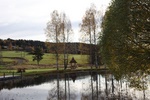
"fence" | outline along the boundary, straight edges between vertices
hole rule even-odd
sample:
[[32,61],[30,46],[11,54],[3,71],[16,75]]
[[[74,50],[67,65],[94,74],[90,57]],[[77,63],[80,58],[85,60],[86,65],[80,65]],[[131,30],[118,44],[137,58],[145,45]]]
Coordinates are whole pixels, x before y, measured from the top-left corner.
[[0,81],[10,80],[15,79],[20,79],[18,78],[22,79],[23,75],[23,72],[18,73],[14,72],[6,72],[2,73],[2,75],[0,77]]

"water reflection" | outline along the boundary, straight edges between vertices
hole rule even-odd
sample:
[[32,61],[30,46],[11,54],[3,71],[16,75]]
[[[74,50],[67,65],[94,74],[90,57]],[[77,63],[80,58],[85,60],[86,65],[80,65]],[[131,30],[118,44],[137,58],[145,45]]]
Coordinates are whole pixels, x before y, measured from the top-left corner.
[[[0,100],[10,100],[10,99],[19,100],[26,100],[27,97],[30,100],[41,100],[42,97],[42,100],[149,100],[150,98],[149,91],[150,93],[150,83],[149,76],[144,74],[136,73],[132,73],[130,77],[130,75],[122,77],[122,79],[118,80],[117,81],[113,75],[106,71],[100,72],[92,71],[94,72],[81,72],[71,73],[59,74],[59,73],[52,75],[47,75],[37,76],[33,78],[24,79],[22,80],[18,80],[6,82],[0,82],[1,91],[0,92]],[[16,91],[21,91],[18,97],[14,96]],[[32,87],[32,92],[29,93],[31,94],[27,94],[27,89],[31,89]],[[26,95],[26,98],[21,98],[22,92]],[[34,94],[33,93],[38,90],[38,93]],[[41,98],[37,98],[40,94]],[[9,99],[7,99],[7,98],[9,94]]]
[[[74,91],[72,87],[70,87],[69,83],[70,81],[66,81],[70,78],[75,82],[78,74],[74,73],[68,74],[70,75],[65,74],[65,85],[61,85],[59,89],[60,93],[57,94],[57,96],[61,96],[56,99],[57,100],[108,100],[106,99],[113,100],[148,100],[150,98],[149,95],[146,99],[145,92],[145,88],[141,89],[144,91],[142,96],[140,90],[136,95],[135,90],[130,89],[130,87],[128,87],[132,84],[126,80],[128,79],[122,79],[118,81],[116,80],[115,79],[113,75],[105,73],[104,75],[97,72],[89,72],[90,76],[88,76],[88,80],[84,81],[82,81],[82,87],[80,88],[81,94],[78,94],[77,96],[75,89]],[[55,98],[55,97],[51,95],[53,90],[53,89],[49,91],[49,95],[50,94],[47,100],[54,100]],[[71,95],[70,93],[70,89],[72,89]],[[139,93],[141,95],[138,97]],[[68,86],[66,83],[68,82]],[[134,84],[138,84],[140,83],[136,83]],[[53,98],[50,98],[51,97]]]

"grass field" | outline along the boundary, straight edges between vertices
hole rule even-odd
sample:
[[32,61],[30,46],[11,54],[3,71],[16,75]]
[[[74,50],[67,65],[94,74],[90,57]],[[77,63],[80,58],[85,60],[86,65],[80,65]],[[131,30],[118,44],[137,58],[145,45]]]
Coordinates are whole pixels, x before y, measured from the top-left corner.
[[[3,56],[2,60],[4,65],[1,65],[0,63],[0,76],[1,76],[5,73],[7,75],[12,75],[13,71],[15,74],[19,74],[21,73],[16,73],[18,68],[22,67],[25,68],[26,68],[26,72],[24,74],[30,75],[34,74],[38,74],[48,72],[56,71],[56,67],[54,67],[50,66],[56,64],[55,54],[54,56],[54,54],[46,53],[44,54],[43,58],[40,62],[40,66],[37,66],[37,62],[32,60],[33,59],[33,55],[28,54],[28,52],[14,51],[2,51],[2,56]],[[88,63],[88,55],[81,55],[69,54],[69,57],[68,62],[70,61],[73,56],[75,60],[76,60],[78,64],[82,65],[83,66],[77,69],[81,69],[81,70],[85,68],[85,67],[87,68],[89,67],[83,65],[89,64]],[[23,63],[20,65],[15,65],[16,59],[12,58],[14,57],[19,57],[24,58],[28,61],[24,63]],[[64,60],[63,56],[64,56],[63,54],[59,54],[59,65],[62,65]],[[65,69],[62,67],[58,68],[63,71]],[[67,68],[67,70],[70,70],[70,68]],[[46,68],[45,66],[46,64]]]
[[[13,51],[2,51],[2,53],[3,57],[22,57],[28,60],[29,61],[25,64],[37,64],[37,62],[32,60],[33,59],[33,55],[29,55],[27,52]],[[56,62],[55,56],[54,54],[46,53],[45,53],[42,60],[41,59],[40,64],[45,64],[47,65],[51,64],[55,64]],[[87,64],[88,62],[88,55],[79,55],[69,54],[69,62],[73,56],[74,57],[78,64]],[[63,64],[63,58],[64,60],[63,55],[64,54],[60,54],[59,57],[59,64]],[[13,62],[13,59],[3,58],[4,63],[5,62]]]

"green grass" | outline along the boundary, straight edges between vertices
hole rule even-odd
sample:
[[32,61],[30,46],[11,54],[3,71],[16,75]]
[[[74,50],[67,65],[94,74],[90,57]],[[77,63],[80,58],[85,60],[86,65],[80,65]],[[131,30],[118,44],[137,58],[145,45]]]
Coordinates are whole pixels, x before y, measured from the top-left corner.
[[[33,59],[33,55],[29,55],[27,52],[13,51],[2,51],[2,53],[3,57],[19,57],[23,57],[29,61],[29,62],[26,63],[28,64],[37,64],[37,62],[32,60]],[[52,64],[56,64],[55,54],[54,56],[54,54],[46,53],[45,53],[42,60],[41,59],[40,64],[47,64],[45,65]],[[78,64],[87,64],[88,62],[88,55],[81,55],[69,54],[69,62],[73,56],[74,57]],[[59,54],[59,64],[63,64],[63,54]],[[3,60],[3,61],[8,62],[13,62],[14,60],[13,59],[3,58]]]
[[6,70],[2,69],[4,70],[0,70],[0,76],[2,76],[5,72],[5,75],[12,75],[13,72],[16,72],[16,70]]
[[[14,69],[16,70],[12,70],[6,69],[7,66],[11,66],[11,62],[13,66],[15,59],[10,58],[13,57],[22,57],[28,60],[29,61],[23,64],[24,65],[19,65],[20,67],[29,65],[29,68],[27,68],[25,73],[22,74],[27,75],[34,75],[38,74],[56,72],[56,68],[50,66],[50,67],[40,67],[40,66],[36,68],[36,65],[34,69],[30,68],[30,64],[37,64],[37,62],[32,60],[33,59],[33,55],[29,55],[27,52],[13,51],[2,51],[2,56],[7,58],[3,58],[3,62],[4,61],[6,65],[0,65],[0,76],[2,76],[5,72],[5,75],[12,75],[13,71],[15,75],[20,75],[20,73],[17,73],[17,68]],[[88,64],[88,55],[83,55],[73,54],[69,54],[68,64],[72,58],[73,56],[75,60],[76,60],[78,64],[82,65],[82,67],[78,67],[77,69],[73,70],[72,70],[69,68],[67,68],[66,72],[82,70],[88,70],[91,68],[87,66],[84,65]],[[40,62],[41,66],[43,65],[41,64],[46,65],[51,65],[56,64],[56,61],[55,54],[45,53],[42,60]],[[63,64],[63,56],[64,56],[63,54],[59,54],[59,64]],[[64,68],[62,67],[58,69],[62,72],[64,72]],[[31,66],[32,68],[32,65]]]
[[[34,75],[48,73],[53,73],[57,72],[56,68],[46,68],[44,69],[29,69],[25,71],[27,72],[23,72],[23,75]],[[78,67],[77,69],[73,70],[72,70],[69,68],[66,69],[68,70],[64,70],[64,68],[59,68],[59,72],[67,72],[67,73],[76,71],[81,70],[79,71],[85,70],[89,70],[92,68],[88,67]],[[22,73],[17,73],[17,70],[0,70],[0,76],[3,76],[5,72],[5,75],[13,75],[13,71],[14,73],[14,75],[19,75]],[[95,68],[93,68],[93,70],[98,70]]]
[[0,70],[5,68],[5,66],[1,65],[0,66]]
[[[42,60],[41,59],[40,64],[56,64],[56,59],[54,54],[45,53]],[[86,55],[77,55],[69,54],[69,62],[73,56],[74,57],[78,64],[87,64],[88,62],[88,56]],[[37,62],[32,60],[33,56],[34,55],[26,55],[25,58],[29,60],[28,64],[37,64]],[[63,54],[60,54],[59,57],[59,64],[63,64],[64,60],[63,62],[64,57],[63,59]]]
[[[26,72],[22,73],[25,75],[38,74],[46,72],[54,71],[57,70],[53,68],[51,69],[32,69],[26,70]],[[17,73],[17,70],[0,70],[0,76],[4,75],[5,72],[5,75],[12,75],[13,71],[15,75],[20,75],[20,73]]]
[[8,62],[6,63],[12,62],[15,60],[8,58],[3,58],[3,62]]
[[4,57],[22,57],[27,54],[26,52],[16,51],[2,51],[3,58]]

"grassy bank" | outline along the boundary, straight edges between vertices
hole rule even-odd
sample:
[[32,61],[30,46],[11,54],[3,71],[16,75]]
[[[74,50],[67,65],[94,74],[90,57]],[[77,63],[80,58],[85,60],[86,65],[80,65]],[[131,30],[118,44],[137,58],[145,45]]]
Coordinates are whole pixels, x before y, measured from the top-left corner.
[[[69,72],[73,73],[71,72],[82,71],[91,71],[91,68],[89,67],[78,67],[78,68],[73,70],[69,68],[65,70],[63,69],[65,68],[60,68],[58,72],[56,69],[57,68],[51,68],[37,69],[27,69],[24,73],[23,71],[23,76],[27,76],[36,75],[48,73],[56,73],[57,72],[62,73],[66,72],[64,73],[71,73]],[[0,76],[3,76],[5,72],[5,75],[13,75],[14,72],[14,75],[21,75],[21,73],[17,73],[17,70],[0,70]],[[102,67],[101,67],[97,69],[96,69],[94,66],[92,70],[94,71],[101,70],[106,69]]]

